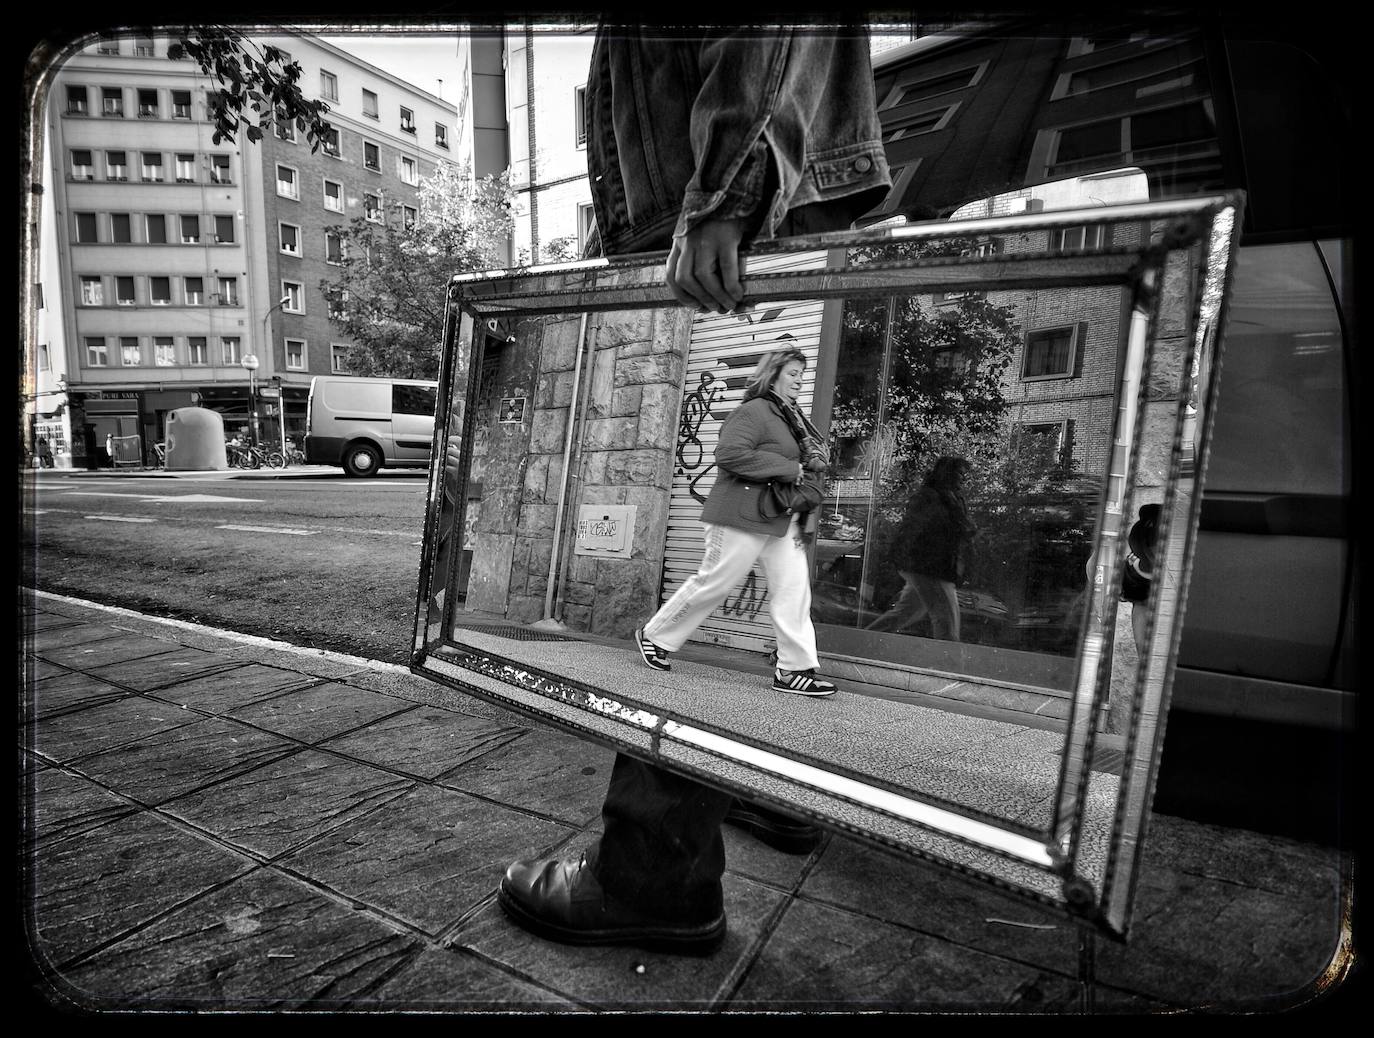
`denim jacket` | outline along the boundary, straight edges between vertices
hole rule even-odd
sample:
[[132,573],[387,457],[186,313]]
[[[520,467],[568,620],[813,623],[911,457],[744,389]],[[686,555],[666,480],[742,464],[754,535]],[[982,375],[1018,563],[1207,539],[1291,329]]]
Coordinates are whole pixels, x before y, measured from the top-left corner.
[[602,251],[609,255],[668,248],[669,240],[710,217],[748,217],[747,241],[773,238],[789,212],[808,205],[826,210],[823,221],[810,221],[809,230],[842,230],[880,201],[891,183],[874,104],[874,88],[866,31],[828,32],[784,28],[756,34],[707,30],[690,40],[663,30],[602,25],[597,29],[586,95],[588,162]]

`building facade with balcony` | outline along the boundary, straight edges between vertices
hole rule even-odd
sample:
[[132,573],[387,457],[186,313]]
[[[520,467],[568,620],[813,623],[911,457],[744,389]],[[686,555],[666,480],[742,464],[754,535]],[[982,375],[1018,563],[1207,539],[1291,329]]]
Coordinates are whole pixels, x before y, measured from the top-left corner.
[[[455,107],[325,42],[305,36],[254,37],[257,46],[275,45],[303,66],[303,91],[330,104],[331,139],[314,154],[296,127],[271,127],[260,142],[214,142],[207,97],[218,85],[193,62],[168,60],[169,38],[120,34],[96,38],[53,70],[46,99],[45,202],[52,207],[41,233],[45,243],[42,304],[46,328],[37,363],[65,375],[64,413],[45,421],[62,421],[67,464],[109,463],[105,445],[118,445],[114,461],[145,462],[165,432],[165,414],[179,407],[204,406],[222,413],[228,432],[249,424],[253,388],[264,387],[262,435],[279,438],[281,407],[285,401],[285,435],[300,438],[311,376],[340,371],[343,346],[319,284],[339,257],[338,239],[327,230],[358,216],[403,220],[415,211],[418,183],[451,155]],[[257,357],[253,376],[242,362]]]

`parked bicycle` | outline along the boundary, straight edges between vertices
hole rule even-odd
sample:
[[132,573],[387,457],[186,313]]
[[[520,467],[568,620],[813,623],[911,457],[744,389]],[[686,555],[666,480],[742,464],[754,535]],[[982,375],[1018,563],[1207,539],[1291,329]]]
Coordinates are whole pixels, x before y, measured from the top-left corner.
[[273,469],[285,467],[285,460],[280,450],[262,448],[250,441],[239,441],[238,439],[226,442],[226,458],[230,466],[245,469],[258,469],[264,466]]

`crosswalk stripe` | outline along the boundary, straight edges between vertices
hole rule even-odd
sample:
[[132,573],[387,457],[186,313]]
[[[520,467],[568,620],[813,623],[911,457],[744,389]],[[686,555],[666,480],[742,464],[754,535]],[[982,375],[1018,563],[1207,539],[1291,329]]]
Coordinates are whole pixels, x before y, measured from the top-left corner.
[[298,529],[228,524],[217,526],[216,529],[281,534],[304,536],[315,535],[319,531],[307,529]]

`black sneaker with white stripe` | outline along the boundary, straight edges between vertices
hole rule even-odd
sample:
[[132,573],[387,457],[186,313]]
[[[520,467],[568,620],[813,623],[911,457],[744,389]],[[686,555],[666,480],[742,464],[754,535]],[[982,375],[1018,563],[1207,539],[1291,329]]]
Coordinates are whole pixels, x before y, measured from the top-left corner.
[[654,670],[667,671],[671,669],[671,663],[667,660],[665,651],[655,644],[644,635],[642,627],[634,632],[634,640],[645,663]]
[[831,695],[837,691],[837,687],[829,681],[816,677],[814,669],[799,671],[788,671],[777,669],[772,686],[774,690],[802,695],[818,697]]

